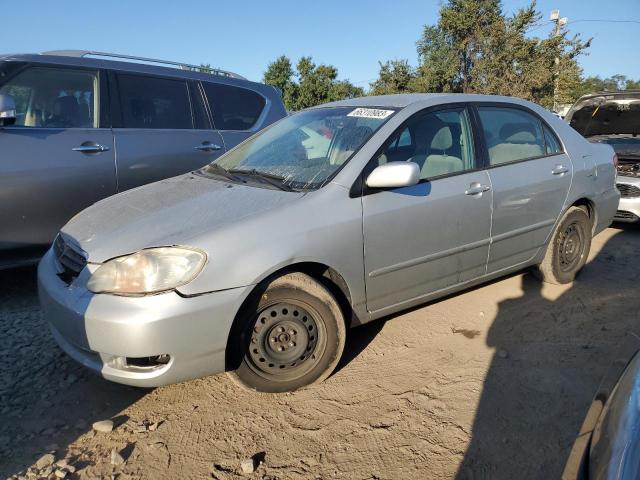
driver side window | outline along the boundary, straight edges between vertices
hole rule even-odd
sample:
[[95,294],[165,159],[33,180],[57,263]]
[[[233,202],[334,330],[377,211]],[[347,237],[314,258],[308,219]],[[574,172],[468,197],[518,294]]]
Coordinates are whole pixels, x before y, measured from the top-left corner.
[[421,172],[421,179],[429,179],[475,169],[475,160],[470,120],[467,109],[459,109],[431,112],[412,119],[405,128],[394,137],[386,149],[378,158],[378,165],[394,161],[410,161],[418,164]]

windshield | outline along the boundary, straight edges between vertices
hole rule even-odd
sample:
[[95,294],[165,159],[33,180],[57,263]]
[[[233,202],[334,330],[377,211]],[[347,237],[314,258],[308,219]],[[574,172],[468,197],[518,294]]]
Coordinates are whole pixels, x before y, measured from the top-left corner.
[[614,96],[610,94],[596,97],[589,98],[573,106],[567,117],[571,126],[585,137],[600,135],[640,135],[640,96],[634,95]]
[[395,111],[386,109],[342,107],[316,109],[299,112],[285,118],[254,136],[203,169],[204,174],[218,174],[220,167],[236,175],[246,172],[254,176],[268,176],[271,180],[278,179],[286,186],[297,189],[314,189],[320,187],[329,180]]

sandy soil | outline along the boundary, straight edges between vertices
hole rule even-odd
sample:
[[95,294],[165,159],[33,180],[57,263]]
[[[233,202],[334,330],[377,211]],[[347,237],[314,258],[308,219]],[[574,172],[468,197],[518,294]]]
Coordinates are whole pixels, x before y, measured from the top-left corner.
[[[574,285],[564,286],[542,285],[529,274],[517,275],[351,331],[345,356],[339,370],[320,386],[287,395],[252,394],[239,388],[225,375],[152,390],[134,389],[110,383],[89,374],[56,349],[39,315],[34,268],[0,274],[0,477],[18,475],[30,478],[57,470],[46,457],[37,469],[34,464],[49,451],[73,467],[66,478],[219,478],[305,479],[314,478],[379,479],[437,478],[558,478],[597,385],[612,361],[626,352],[629,345],[640,347],[640,228],[610,228],[594,239],[592,259]],[[263,462],[253,474],[243,474],[239,462],[251,456]],[[92,422],[113,418],[116,427],[109,433],[92,432]]]

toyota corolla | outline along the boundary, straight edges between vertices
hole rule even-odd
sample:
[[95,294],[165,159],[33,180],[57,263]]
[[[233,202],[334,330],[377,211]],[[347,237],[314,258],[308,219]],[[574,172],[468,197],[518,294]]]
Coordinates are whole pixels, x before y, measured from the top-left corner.
[[336,367],[344,346],[347,329],[522,269],[534,267],[545,282],[570,283],[587,260],[592,236],[610,225],[620,198],[615,186],[615,153],[609,145],[589,143],[568,125],[540,107],[523,100],[496,96],[415,94],[352,99],[320,106],[293,114],[258,133],[201,170],[128,191],[99,202],[77,215],[64,227],[39,266],[39,287],[43,312],[59,345],[72,357],[109,380],[137,386],[158,386],[227,371],[247,388],[272,392],[293,390],[325,379]]

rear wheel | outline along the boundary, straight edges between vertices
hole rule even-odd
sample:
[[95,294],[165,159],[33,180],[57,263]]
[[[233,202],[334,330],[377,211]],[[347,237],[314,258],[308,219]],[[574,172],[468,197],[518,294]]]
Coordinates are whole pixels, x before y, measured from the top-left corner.
[[240,320],[245,327],[240,329],[230,345],[241,358],[238,368],[229,374],[241,385],[250,389],[266,392],[280,392],[291,391],[324,380],[335,368],[343,352],[346,333],[344,319],[338,303],[327,289],[308,275],[300,273],[291,273],[273,280],[266,288],[257,303],[246,308]]
[[574,280],[576,275],[586,263],[590,249],[592,237],[592,226],[591,221],[585,209],[580,207],[570,207],[556,228],[548,245],[544,259],[538,267],[538,276],[545,282],[557,284],[563,284],[570,283]]

